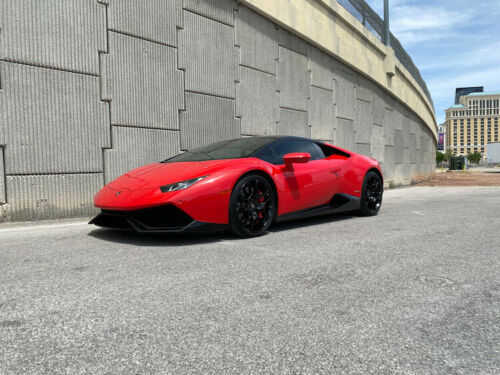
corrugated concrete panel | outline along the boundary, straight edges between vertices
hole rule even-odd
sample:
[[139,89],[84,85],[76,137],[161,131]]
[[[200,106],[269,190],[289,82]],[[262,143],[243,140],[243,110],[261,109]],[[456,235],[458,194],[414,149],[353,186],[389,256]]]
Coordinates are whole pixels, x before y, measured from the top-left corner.
[[18,1],[4,1],[1,8],[2,28],[0,34],[1,58],[6,60],[95,74],[99,73],[98,51],[106,51],[106,19],[105,6],[94,1],[79,1],[57,0],[46,1],[30,0],[20,0]]
[[91,216],[97,211],[93,206],[93,196],[103,185],[103,173],[89,174],[48,175],[28,176],[7,176],[7,189],[9,200],[7,211],[7,219],[13,221],[50,219],[68,217],[76,217]]
[[110,70],[110,66],[109,60],[110,62],[109,54],[105,53],[99,53],[99,59],[101,68],[101,72],[99,77],[100,81],[100,99],[103,101],[112,101],[112,86],[113,84],[112,79],[112,75]]
[[[388,94],[384,91],[381,91],[381,94],[383,98],[384,102],[386,108],[393,109],[393,111],[396,107],[405,108],[398,102],[396,102],[396,101],[392,96]],[[404,109],[405,113],[409,113],[408,110]],[[401,110],[397,109],[398,112]],[[381,90],[379,89],[377,88],[377,90]]]
[[413,164],[417,163],[417,159],[416,140],[416,135],[410,133],[410,143],[409,147],[410,153],[410,163]]
[[335,130],[334,141],[335,145],[348,150],[354,150],[355,141],[354,140],[355,137],[354,132],[354,127],[353,120],[350,120],[341,118],[337,118],[337,125]]
[[176,46],[177,42],[177,27],[182,27],[182,0],[144,0],[140,1],[134,0],[113,0],[109,1],[108,14],[108,29],[116,31],[165,44]]
[[410,179],[414,181],[418,176],[417,165],[418,164],[410,164],[409,168],[410,172]]
[[[2,205],[6,203],[6,196],[5,191],[6,193],[5,179],[4,158],[4,151],[3,147],[0,147],[0,205]],[[1,222],[1,217],[0,220]]]
[[322,52],[317,48],[310,46],[309,49],[309,60],[308,58],[309,69],[311,72],[311,85],[319,87],[333,91],[334,88],[333,83],[332,58],[328,55]]
[[345,119],[354,119],[355,98],[355,93],[354,76],[350,73],[345,72],[341,70],[335,70],[334,75],[336,81],[336,85],[335,89],[336,93],[337,116]]
[[[384,184],[387,185],[394,181],[394,176],[395,164],[382,164],[381,167],[384,179]],[[389,147],[391,146],[387,146],[385,147]]]
[[228,139],[239,138],[241,133],[239,119],[235,118],[235,100],[187,92],[186,95],[186,111],[181,113],[181,146],[182,150],[188,150],[219,141]]
[[403,163],[408,164],[410,164],[410,152],[409,148],[402,148],[403,154],[403,158],[402,156]]
[[0,128],[4,128],[1,143],[5,144],[6,174],[60,173],[67,172],[102,172],[102,147],[109,147],[109,118],[107,104],[99,101],[99,81],[98,77],[13,63],[1,62],[0,67],[0,75],[2,79],[3,90],[0,101]]
[[403,147],[406,148],[410,148],[410,131],[411,127],[410,120],[408,117],[403,116],[403,120],[401,129],[403,137]]
[[372,102],[372,85],[365,79],[361,77],[358,77],[358,79],[356,87],[356,99],[362,100],[368,102]]
[[410,133],[414,134],[418,134],[417,133],[420,128],[419,120],[414,116],[412,115],[410,115]]
[[421,150],[422,149],[422,145],[421,143],[422,139],[422,135],[420,126],[417,122],[416,124],[417,128],[416,127],[415,136],[415,147],[417,150]]
[[137,167],[151,163],[161,161],[180,153],[179,146],[179,132],[170,130],[122,127],[112,126],[113,149],[105,150],[105,179],[106,183]]
[[334,101],[333,91],[313,86],[311,86],[311,98],[309,101],[308,114],[309,120],[309,124],[311,127],[311,137],[315,139],[332,139],[334,134],[334,129],[336,125],[335,108],[333,101]]
[[276,91],[276,77],[270,74],[241,66],[240,82],[236,87],[236,100],[237,116],[241,117],[241,133],[247,135],[272,135],[276,134],[276,124],[279,120],[279,97]]
[[400,185],[406,185],[410,183],[411,179],[411,175],[412,168],[410,164],[409,164],[403,163],[405,164],[396,164],[394,170],[394,174],[393,179],[395,184]]
[[385,139],[384,128],[378,125],[372,125],[371,148],[370,152],[372,157],[379,161],[380,163],[384,162],[385,143]]
[[355,137],[356,143],[360,143],[369,144],[371,139],[371,135],[373,120],[372,108],[371,103],[367,102],[363,100],[356,99],[356,104],[354,124]]
[[385,146],[384,161],[384,165],[395,164],[395,153],[394,146],[386,145]]
[[184,0],[184,9],[189,10],[198,14],[223,23],[233,26],[234,24],[233,10],[237,9],[237,4],[235,0]]
[[372,99],[373,97],[372,104],[373,120],[374,124],[379,125],[385,125],[384,119],[384,115],[388,109],[386,108],[385,103],[378,90],[377,90],[373,92]]
[[423,153],[419,152],[417,152],[417,172],[419,175],[423,175],[425,170],[425,162],[426,164],[425,156]]
[[402,143],[403,143],[403,139],[402,132],[399,130],[395,130],[394,133],[394,161],[396,164],[400,164],[405,162],[404,158],[405,154],[404,149]]
[[424,133],[423,134],[423,130],[420,131],[422,131],[420,139],[420,150],[423,151],[422,154],[424,157],[427,155],[426,150],[427,152],[429,148],[428,147],[427,139]]
[[405,127],[406,125],[405,123],[409,115],[409,114],[408,110],[401,105],[396,105],[391,108],[393,111],[396,117],[394,121],[394,123],[395,129],[402,130],[404,125]]
[[383,114],[384,112],[383,119],[383,127],[385,135],[385,144],[393,146],[394,145],[396,122],[396,115],[393,110],[391,110],[387,108],[383,108]]
[[361,154],[367,156],[371,156],[371,145],[369,144],[361,143],[357,143],[356,142],[354,151],[359,154]]
[[276,61],[279,55],[278,40],[278,30],[273,23],[255,12],[243,6],[240,6],[235,28],[236,42],[240,47],[240,64],[273,74],[276,74]]
[[426,132],[425,131],[426,147],[426,153],[428,160],[428,162],[435,162],[435,158],[432,152],[434,150],[435,152],[436,145],[431,135]]
[[307,111],[307,101],[310,96],[310,75],[308,69],[308,64],[307,57],[285,48],[279,47],[279,60],[277,74],[277,85],[280,92],[280,106],[290,108]]
[[307,113],[305,112],[281,108],[280,111],[280,121],[277,127],[277,135],[287,135],[304,137],[309,138],[311,137],[311,130],[307,123]]
[[182,71],[177,70],[176,49],[171,47],[116,33],[110,32],[110,54],[106,57],[105,65],[107,77],[103,80],[108,86],[106,90],[111,100],[111,118],[112,124],[168,129],[178,129],[178,110],[184,107]]
[[294,35],[288,31],[280,27],[279,32],[279,44],[284,47],[288,49],[292,50],[306,56],[308,55],[308,50],[309,48],[308,43]]
[[232,98],[235,98],[235,83],[237,79],[238,49],[234,44],[234,28],[209,19],[189,12],[184,12],[184,29],[179,31],[179,67],[185,70],[185,90]]

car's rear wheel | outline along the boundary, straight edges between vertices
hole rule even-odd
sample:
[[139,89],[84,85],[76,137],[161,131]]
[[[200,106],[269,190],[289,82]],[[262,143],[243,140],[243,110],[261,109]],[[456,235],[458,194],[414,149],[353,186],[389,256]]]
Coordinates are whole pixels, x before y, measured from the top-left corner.
[[383,188],[382,181],[380,177],[377,173],[373,171],[369,171],[366,175],[364,179],[362,191],[361,202],[359,213],[364,216],[372,216],[377,215],[380,209],[382,202]]
[[273,221],[275,213],[275,203],[276,199],[271,185],[269,181],[263,177],[257,174],[250,174],[240,179],[236,184],[233,190],[230,198],[229,213],[229,223],[232,232],[238,236],[245,237],[259,236],[267,230]]

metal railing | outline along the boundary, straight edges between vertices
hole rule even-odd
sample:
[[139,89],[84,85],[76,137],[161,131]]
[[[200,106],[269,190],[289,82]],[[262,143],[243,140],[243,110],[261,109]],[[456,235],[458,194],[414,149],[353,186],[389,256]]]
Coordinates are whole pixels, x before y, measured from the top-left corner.
[[[363,0],[337,0],[340,5],[341,5],[367,28],[375,37],[381,41],[384,31],[384,22],[380,16]],[[426,84],[421,75],[418,69],[407,52],[406,52],[397,38],[391,33],[389,45],[393,48],[396,57],[403,65],[417,82],[422,89],[432,105],[433,105],[432,98]]]

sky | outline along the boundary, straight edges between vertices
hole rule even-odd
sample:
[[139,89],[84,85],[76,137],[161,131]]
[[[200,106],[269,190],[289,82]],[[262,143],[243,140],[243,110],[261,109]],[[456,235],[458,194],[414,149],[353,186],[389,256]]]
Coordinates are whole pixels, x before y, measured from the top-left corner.
[[[500,0],[389,0],[390,8],[390,25],[392,33],[398,38],[417,66],[426,82],[434,103],[438,124],[443,123],[445,118],[444,110],[454,104],[455,87],[484,86],[485,91],[500,92]],[[383,0],[366,0],[376,12],[383,17]]]

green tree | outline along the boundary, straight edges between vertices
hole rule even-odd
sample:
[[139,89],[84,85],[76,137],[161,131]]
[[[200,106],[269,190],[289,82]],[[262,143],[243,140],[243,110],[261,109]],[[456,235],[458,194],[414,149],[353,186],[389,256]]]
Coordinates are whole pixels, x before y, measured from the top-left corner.
[[477,165],[481,160],[482,156],[481,153],[477,152],[474,152],[467,155],[467,159],[472,163]]
[[436,153],[436,163],[437,165],[441,165],[445,158],[445,154],[442,153],[438,151]]
[[446,151],[444,155],[444,160],[448,162],[451,160],[452,155],[452,151],[450,149],[446,150]]

